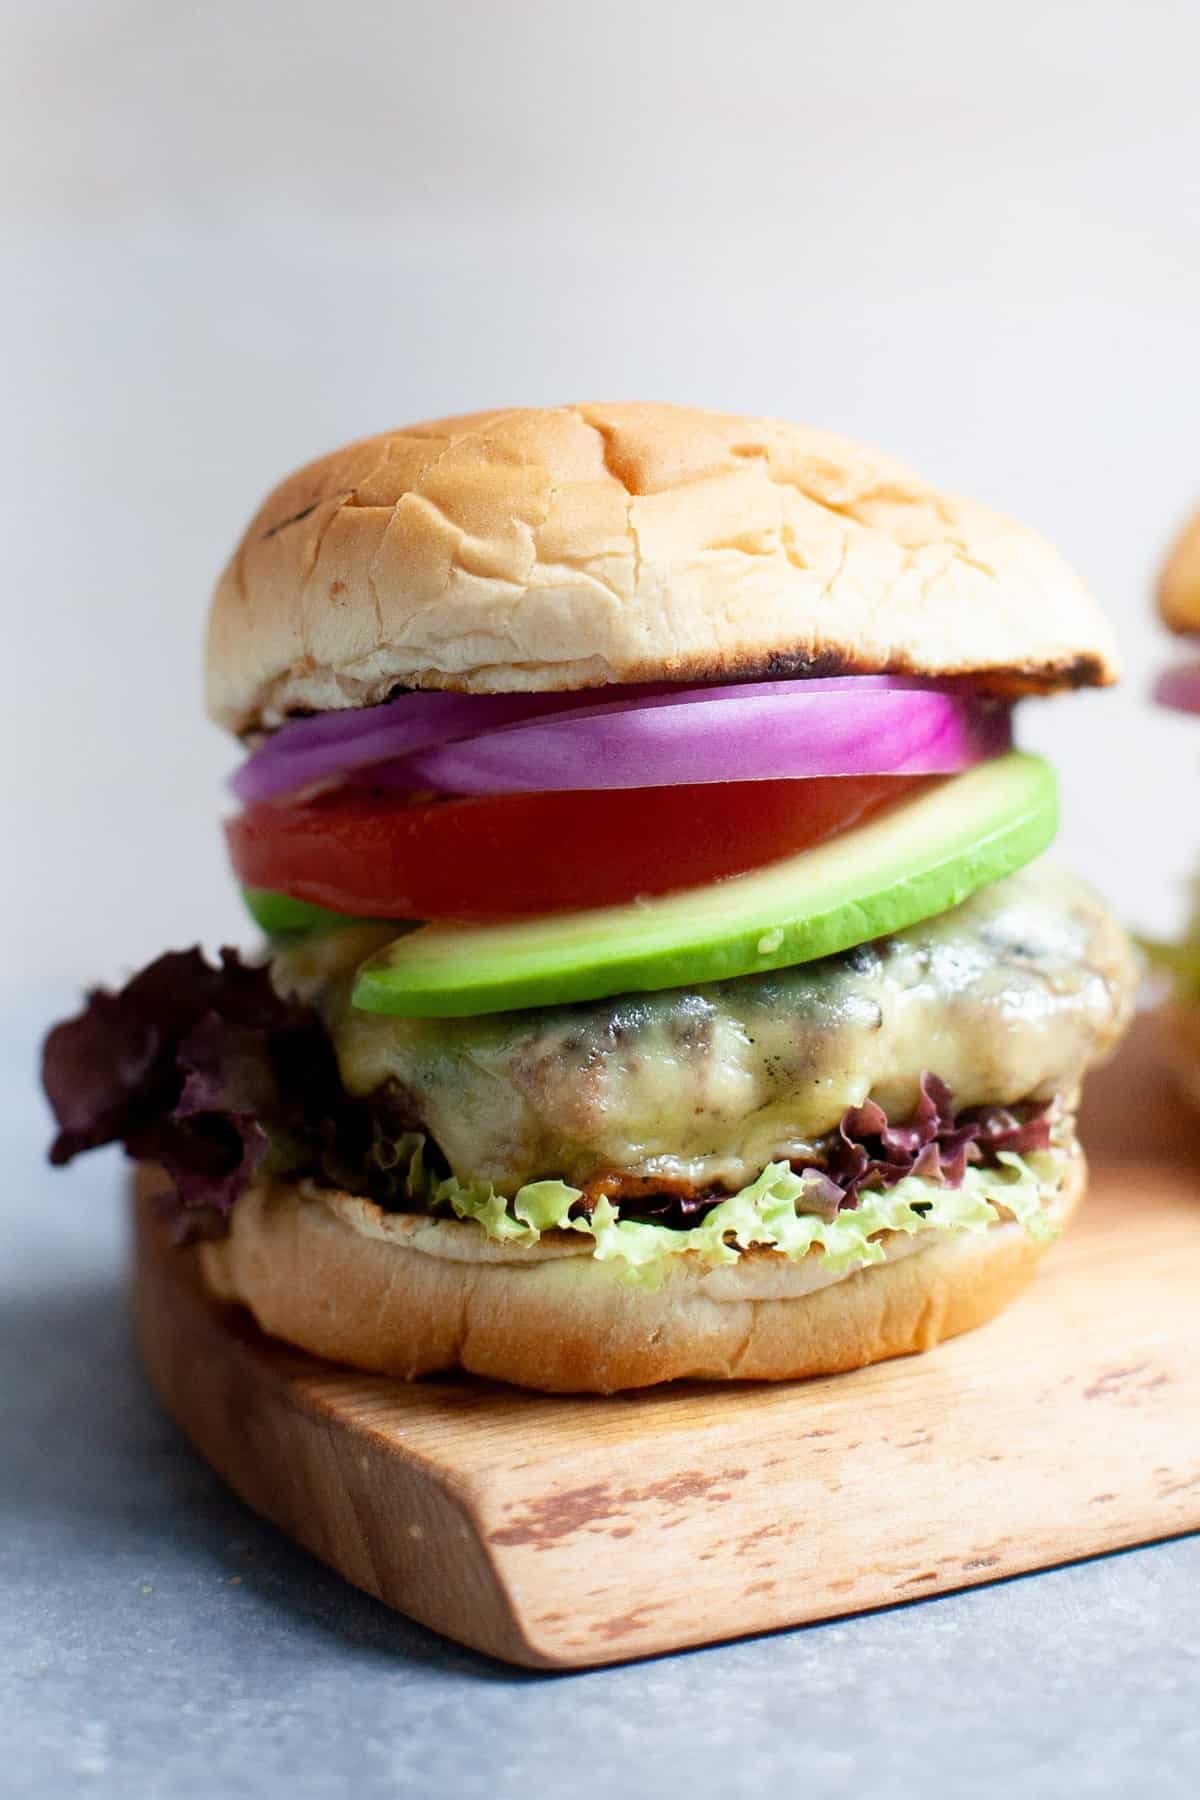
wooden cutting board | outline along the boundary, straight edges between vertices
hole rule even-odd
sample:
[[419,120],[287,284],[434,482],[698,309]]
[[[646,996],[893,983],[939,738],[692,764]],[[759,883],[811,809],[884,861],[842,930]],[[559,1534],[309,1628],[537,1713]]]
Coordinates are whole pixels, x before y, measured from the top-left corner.
[[1200,1132],[1166,1086],[1144,1024],[1114,1066],[1094,1077],[1083,1132],[1093,1158],[1093,1191],[1075,1227],[1047,1256],[1031,1289],[994,1323],[924,1355],[832,1378],[775,1386],[674,1386],[627,1398],[548,1398],[466,1379],[407,1383],[338,1370],[262,1337],[245,1316],[206,1299],[188,1256],[170,1251],[144,1205],[139,1207],[135,1299],[144,1362],[163,1401],[202,1453],[245,1500],[357,1585],[448,1636],[512,1662],[543,1669],[600,1664],[896,1603],[1200,1527]]

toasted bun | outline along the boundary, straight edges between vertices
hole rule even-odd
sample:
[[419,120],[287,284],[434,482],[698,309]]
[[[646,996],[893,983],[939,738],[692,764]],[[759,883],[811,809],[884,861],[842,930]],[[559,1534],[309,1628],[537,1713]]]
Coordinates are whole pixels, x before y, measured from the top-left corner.
[[1200,631],[1200,513],[1197,513],[1176,541],[1161,575],[1158,590],[1159,611],[1164,621],[1174,631],[1185,633]]
[[[264,1330],[328,1359],[408,1378],[455,1368],[549,1392],[610,1392],[683,1378],[773,1380],[838,1372],[923,1349],[986,1321],[1007,1304],[1031,1276],[1041,1249],[1016,1223],[1000,1223],[983,1233],[928,1234],[932,1242],[893,1236],[890,1260],[829,1283],[817,1253],[796,1264],[765,1250],[716,1269],[680,1256],[659,1290],[631,1285],[565,1233],[528,1251],[493,1245],[475,1225],[383,1214],[372,1204],[291,1184],[261,1184],[239,1199],[228,1237],[200,1247],[204,1276],[217,1297],[246,1304]],[[1062,1189],[1049,1202],[1064,1221],[1085,1188],[1085,1163],[1077,1151]]]
[[210,619],[207,666],[209,711],[234,732],[277,724],[291,712],[360,706],[383,700],[397,685],[469,691],[561,690],[655,679],[688,680],[888,671],[977,676],[1002,692],[1114,680],[1113,640],[1093,601],[1061,560],[1034,532],[930,487],[897,463],[855,443],[808,427],[650,403],[508,410],[402,428],[334,452],[291,475],[263,502],[219,582]]

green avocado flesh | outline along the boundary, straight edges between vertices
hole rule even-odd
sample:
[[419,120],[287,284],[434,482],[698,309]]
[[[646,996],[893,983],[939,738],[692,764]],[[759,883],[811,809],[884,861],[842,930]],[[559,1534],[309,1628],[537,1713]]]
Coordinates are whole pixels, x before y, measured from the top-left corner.
[[1033,755],[1013,751],[945,781],[823,845],[720,883],[631,904],[488,926],[427,925],[379,951],[361,966],[353,989],[353,1005],[362,1011],[409,1017],[460,1017],[715,981],[812,961],[937,915],[1031,860],[1052,841],[1057,822],[1056,784],[1050,765]]
[[243,901],[252,917],[263,932],[270,936],[282,936],[358,923],[356,918],[269,890],[249,887],[242,887]]

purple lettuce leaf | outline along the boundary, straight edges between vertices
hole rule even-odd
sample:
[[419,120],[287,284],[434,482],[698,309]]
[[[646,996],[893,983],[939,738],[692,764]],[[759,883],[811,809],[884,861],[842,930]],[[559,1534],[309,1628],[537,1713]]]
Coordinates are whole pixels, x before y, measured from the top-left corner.
[[43,1050],[43,1083],[59,1128],[49,1155],[55,1165],[105,1143],[120,1142],[133,1158],[159,1163],[175,1187],[168,1207],[180,1238],[218,1235],[239,1195],[262,1167],[288,1174],[327,1172],[362,1182],[373,1130],[366,1109],[344,1094],[329,1036],[313,1009],[275,994],[267,969],[243,964],[236,951],[224,950],[215,969],[195,950],[166,954],[133,977],[120,992],[93,990],[82,1013],[50,1031]]
[[956,1116],[951,1089],[939,1077],[927,1071],[920,1078],[918,1103],[911,1117],[901,1125],[891,1125],[882,1107],[871,1101],[845,1112],[823,1167],[824,1171],[843,1192],[843,1205],[854,1207],[863,1188],[887,1188],[911,1174],[954,1188],[960,1186],[968,1164],[994,1163],[1000,1150],[1023,1151],[1048,1148],[1050,1140],[1050,1103],[1029,1109],[1023,1118],[1001,1107],[977,1108]]
[[[1039,1104],[1016,1111],[997,1106],[975,1108],[956,1115],[951,1089],[937,1076],[926,1071],[920,1078],[918,1103],[910,1119],[893,1125],[883,1108],[871,1100],[844,1113],[835,1134],[817,1150],[815,1161],[793,1161],[794,1170],[811,1174],[811,1210],[830,1217],[842,1209],[856,1209],[862,1191],[890,1188],[911,1174],[954,1189],[961,1185],[968,1164],[994,1164],[1000,1151],[1026,1152],[1050,1148],[1052,1103]],[[630,1197],[623,1208],[627,1214],[682,1228],[699,1223],[726,1195],[723,1189],[694,1192]]]

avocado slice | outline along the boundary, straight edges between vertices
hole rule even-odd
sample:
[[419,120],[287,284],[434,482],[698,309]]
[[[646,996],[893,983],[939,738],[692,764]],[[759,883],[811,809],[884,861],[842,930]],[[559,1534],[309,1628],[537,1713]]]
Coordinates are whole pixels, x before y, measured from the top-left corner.
[[240,890],[247,909],[262,931],[270,936],[291,936],[299,933],[360,923],[359,919],[270,890],[245,886]]
[[705,983],[815,960],[939,914],[1029,861],[1050,843],[1057,825],[1056,782],[1050,766],[1038,756],[1013,751],[931,787],[869,822],[817,847],[722,882],[630,904],[486,926],[430,924],[374,954],[358,969],[352,1004],[367,1012],[416,1017],[456,1017]]

